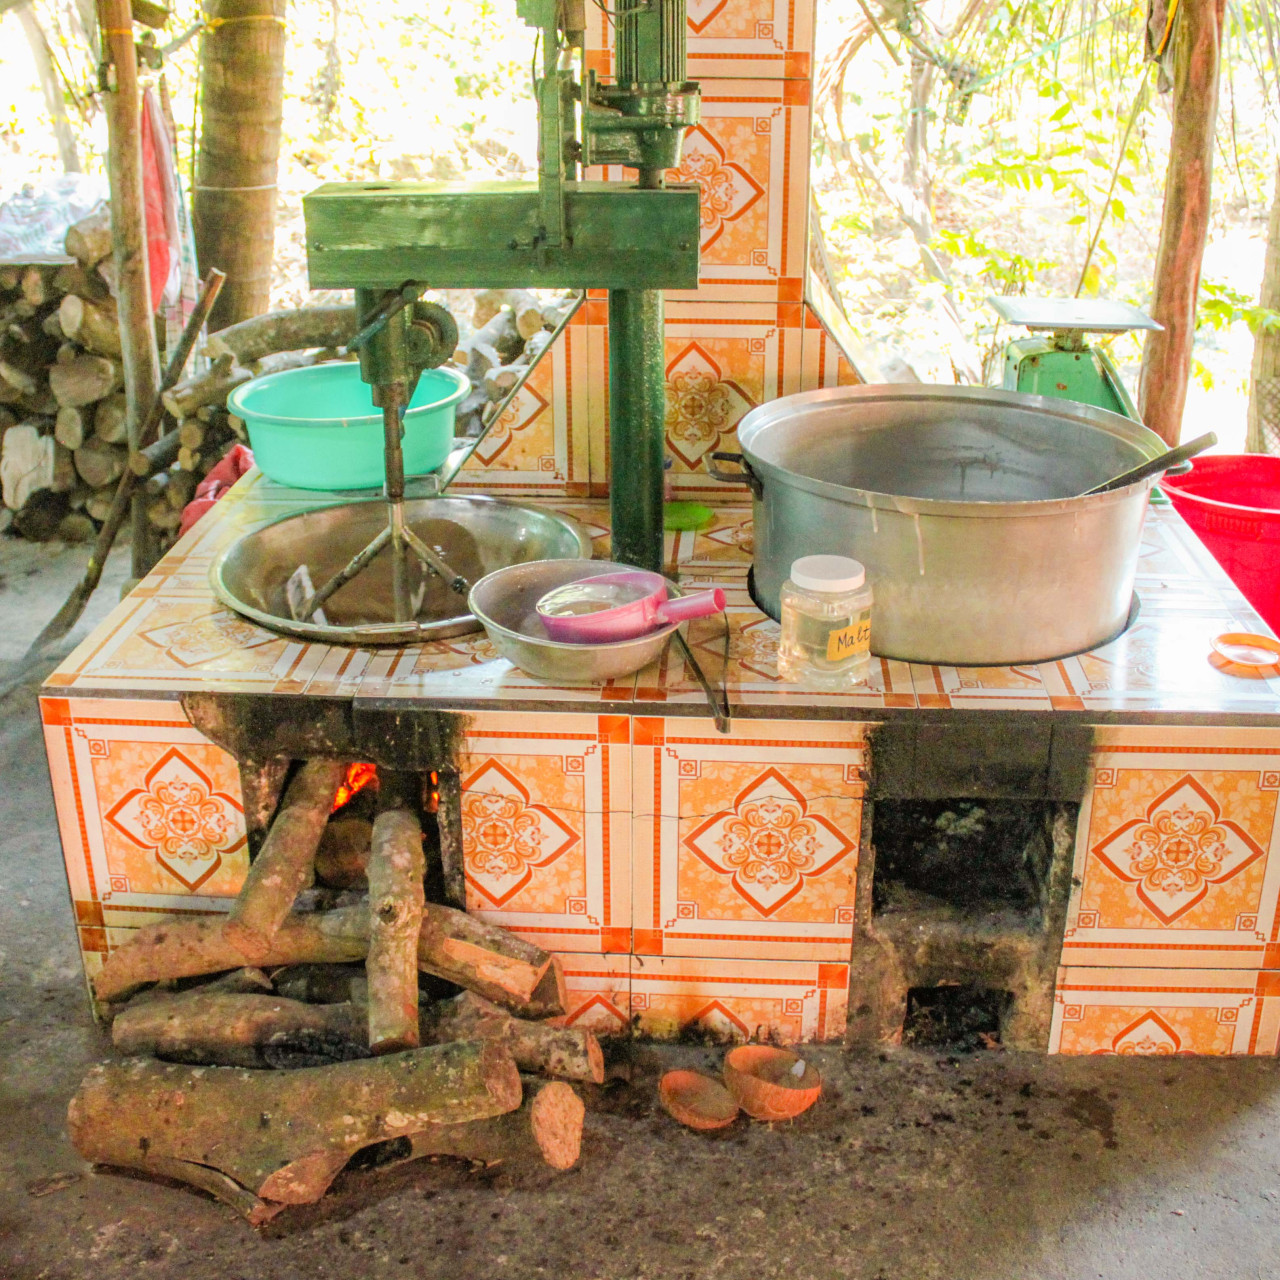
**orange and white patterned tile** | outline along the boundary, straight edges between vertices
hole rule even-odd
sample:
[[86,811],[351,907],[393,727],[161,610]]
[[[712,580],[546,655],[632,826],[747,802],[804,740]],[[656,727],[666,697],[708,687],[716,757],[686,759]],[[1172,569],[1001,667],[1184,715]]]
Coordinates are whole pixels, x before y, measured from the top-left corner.
[[911,670],[919,707],[941,709],[951,707],[982,708],[1001,708],[1016,706],[1020,708],[1049,710],[1052,705],[1051,697],[1044,685],[1040,668],[1036,665],[993,667],[942,667],[913,664]]
[[729,735],[720,735],[710,720],[640,717],[633,720],[633,952],[645,955],[848,961],[853,935],[854,903],[867,752],[864,725],[849,722],[737,721]]
[[[802,307],[798,303],[686,303],[668,301],[664,337],[667,388],[666,453],[671,462],[667,480],[677,497],[740,503],[748,496],[745,487],[713,481],[707,466],[713,451],[736,449],[736,424],[755,406],[799,389]],[[608,397],[593,421],[593,457],[602,459],[600,473],[608,484]],[[600,325],[600,343],[607,361],[608,329]]]
[[1280,833],[1276,811],[1280,793],[1280,729],[1185,727],[1102,727],[1097,730],[1087,793],[1079,815],[1072,892],[1063,949],[1064,965],[1257,969],[1280,966],[1277,902],[1280,897]]
[[452,488],[457,491],[477,491],[499,495],[542,495],[587,496],[590,474],[588,426],[590,404],[600,392],[591,385],[604,377],[604,369],[591,359],[585,314],[577,314],[534,369],[509,406],[474,451]]
[[[730,78],[811,79],[813,67],[814,0],[688,0],[686,22],[688,76],[702,81]],[[602,6],[587,6],[586,63],[600,75],[613,76],[614,22]]]
[[1280,973],[1213,969],[1187,970],[1064,967],[1058,974],[1049,1046],[1050,1053],[1137,1056],[1222,1055],[1276,1055],[1280,1029]]
[[631,986],[630,972],[631,958],[625,954],[591,954],[565,951],[559,957],[563,965],[567,998],[566,1015],[553,1020],[560,1025],[582,1027],[602,1036],[628,1036],[631,1032],[630,994]]
[[849,965],[836,963],[713,959],[635,955],[631,961],[631,1010],[637,1033],[658,1039],[671,1039],[692,1034],[723,1042],[763,1041],[794,1043],[839,1040],[844,1034],[847,1018]]
[[202,913],[228,910],[247,872],[248,858],[238,767],[233,758],[190,726],[177,702],[45,697],[40,700],[44,733],[68,882],[79,925],[85,929],[139,925],[176,908]]
[[481,714],[470,718],[460,766],[462,785],[462,827],[468,910],[552,951],[627,953],[631,945],[630,721],[624,716]]

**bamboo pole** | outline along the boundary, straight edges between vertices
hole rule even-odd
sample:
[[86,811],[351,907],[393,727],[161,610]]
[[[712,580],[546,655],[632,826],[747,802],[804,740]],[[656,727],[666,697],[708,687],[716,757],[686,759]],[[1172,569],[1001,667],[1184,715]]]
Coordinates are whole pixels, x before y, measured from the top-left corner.
[[[160,373],[150,298],[141,153],[141,97],[129,0],[97,0],[100,35],[109,74],[106,112],[108,128],[108,171],[111,195],[113,259],[115,264],[130,451],[137,451],[145,442],[142,438],[143,421],[157,395]],[[141,578],[150,570],[153,540],[143,501],[135,494],[132,501],[133,578]]]
[[1200,274],[1211,209],[1211,181],[1225,0],[1180,0],[1174,35],[1173,125],[1160,236],[1150,314],[1164,329],[1146,335],[1139,385],[1140,418],[1171,445],[1179,443],[1191,365]]

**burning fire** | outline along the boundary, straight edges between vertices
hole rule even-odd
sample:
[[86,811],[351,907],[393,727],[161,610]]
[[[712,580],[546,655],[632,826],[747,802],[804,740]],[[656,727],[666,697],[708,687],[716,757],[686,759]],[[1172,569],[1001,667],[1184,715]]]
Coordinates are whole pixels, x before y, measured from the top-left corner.
[[336,794],[331,812],[336,812],[350,802],[355,795],[370,785],[377,786],[377,773],[376,766],[370,763],[355,762],[349,765],[345,777]]

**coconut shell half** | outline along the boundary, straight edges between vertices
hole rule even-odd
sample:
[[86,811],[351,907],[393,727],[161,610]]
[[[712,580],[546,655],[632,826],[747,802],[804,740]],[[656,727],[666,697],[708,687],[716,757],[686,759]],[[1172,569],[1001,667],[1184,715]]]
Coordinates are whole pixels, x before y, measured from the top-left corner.
[[659,1087],[660,1100],[665,1110],[683,1125],[698,1130],[713,1130],[725,1127],[732,1123],[738,1115],[739,1106],[727,1088],[715,1079],[692,1070],[672,1070],[663,1075]]
[[822,1085],[820,1073],[796,1054],[767,1045],[744,1045],[729,1051],[724,1062],[723,1075],[728,1090],[747,1114],[759,1120],[778,1121],[793,1118],[811,1107],[820,1096]]

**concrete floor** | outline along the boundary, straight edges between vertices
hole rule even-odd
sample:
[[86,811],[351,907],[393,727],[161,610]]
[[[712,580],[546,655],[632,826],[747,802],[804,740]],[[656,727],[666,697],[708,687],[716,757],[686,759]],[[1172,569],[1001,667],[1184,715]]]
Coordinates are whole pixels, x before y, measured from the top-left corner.
[[[110,1051],[89,1017],[74,942],[35,706],[38,683],[51,663],[22,674],[13,661],[57,605],[84,551],[12,550],[7,539],[0,546],[0,700],[0,1267],[0,1280],[155,1278],[190,1280],[288,1280],[331,1276],[589,1280],[855,1280],[1126,1278],[1257,1280],[1280,1276],[1280,1071],[1274,1060],[1143,1060],[1042,1058],[993,1052],[959,1058],[900,1051],[867,1057],[813,1050],[828,1085],[818,1107],[789,1127],[739,1123],[712,1137],[685,1132],[655,1106],[655,1077],[676,1060],[715,1068],[719,1055],[703,1049],[637,1047],[630,1078],[591,1092],[582,1161],[567,1175],[423,1163],[384,1174],[347,1174],[320,1206],[288,1212],[258,1232],[197,1192],[89,1171],[66,1143],[64,1109],[87,1064]],[[68,1174],[56,1191],[43,1180]]]

